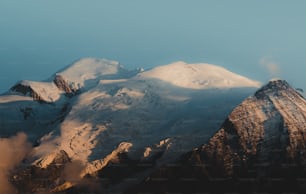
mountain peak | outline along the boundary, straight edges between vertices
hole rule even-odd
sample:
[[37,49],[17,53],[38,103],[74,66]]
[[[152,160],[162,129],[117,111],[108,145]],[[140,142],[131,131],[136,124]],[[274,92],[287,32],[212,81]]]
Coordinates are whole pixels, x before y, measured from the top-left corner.
[[291,88],[291,87],[287,81],[285,80],[277,79],[276,79],[269,81],[263,88],[263,89],[278,90],[286,90],[290,88]]
[[255,97],[259,98],[263,98],[269,96],[282,96],[284,92],[287,93],[298,93],[293,87],[289,85],[289,84],[286,80],[276,79],[270,81],[256,92],[255,95]]
[[119,74],[123,69],[119,62],[105,59],[91,58],[84,58],[77,61],[63,70],[55,74],[54,80],[56,84],[59,83],[57,79],[60,78],[60,82],[66,82],[67,87],[69,87],[71,91],[77,91],[85,87],[89,87],[96,84],[96,82],[104,77],[115,76]]
[[240,75],[234,73],[222,67],[215,65],[204,63],[189,64],[181,61],[165,65],[156,67],[148,71],[143,72],[137,75],[140,78],[150,79],[162,81],[178,87],[193,89],[200,89],[223,88],[231,88],[248,87],[257,88],[261,85],[259,82],[252,80]]

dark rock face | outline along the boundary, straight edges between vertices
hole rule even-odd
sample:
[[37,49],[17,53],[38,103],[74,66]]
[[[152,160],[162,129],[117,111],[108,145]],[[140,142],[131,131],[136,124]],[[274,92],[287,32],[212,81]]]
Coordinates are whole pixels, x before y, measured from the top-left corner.
[[14,86],[10,89],[13,91],[21,93],[24,95],[27,95],[25,94],[29,93],[33,92],[30,86],[25,86],[21,84],[18,84]]
[[29,86],[23,85],[21,83],[19,84],[18,84],[12,87],[11,90],[12,91],[20,93],[24,95],[25,95],[29,94],[28,95],[33,98],[33,100],[41,102],[45,102],[45,99],[44,99]]
[[61,90],[68,94],[69,94],[76,92],[72,90],[69,85],[67,81],[65,81],[63,77],[60,75],[56,75],[53,81],[56,86]]
[[300,96],[300,94],[294,89],[284,80],[273,80],[275,81],[270,81],[269,83],[258,90],[255,94],[255,96],[259,99],[264,98],[270,96],[281,96],[283,92],[291,93],[292,94],[296,94]]

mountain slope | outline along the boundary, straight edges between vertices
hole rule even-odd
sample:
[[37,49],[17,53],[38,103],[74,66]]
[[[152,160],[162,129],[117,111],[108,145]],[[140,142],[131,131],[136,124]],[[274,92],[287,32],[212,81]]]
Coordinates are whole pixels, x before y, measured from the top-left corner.
[[[171,166],[166,165],[158,169],[148,177],[140,184],[128,190],[128,193],[143,192],[154,192],[158,193],[171,192],[212,192],[217,193],[232,192],[245,193],[264,192],[273,193],[288,192],[305,193],[306,189],[305,178],[306,157],[305,153],[306,107],[306,102],[304,98],[284,80],[275,80],[270,82],[257,91],[254,95],[246,99],[231,112],[221,127],[210,139],[207,143],[182,156],[178,162]],[[159,182],[153,180],[163,179],[167,181]]]

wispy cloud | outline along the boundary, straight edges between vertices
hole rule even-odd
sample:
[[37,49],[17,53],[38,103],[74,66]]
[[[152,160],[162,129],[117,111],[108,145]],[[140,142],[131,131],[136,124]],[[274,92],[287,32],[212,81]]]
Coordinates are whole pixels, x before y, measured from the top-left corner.
[[280,67],[279,63],[275,61],[269,57],[262,57],[259,62],[260,64],[261,65],[268,71],[270,76],[273,77],[279,77],[281,73]]

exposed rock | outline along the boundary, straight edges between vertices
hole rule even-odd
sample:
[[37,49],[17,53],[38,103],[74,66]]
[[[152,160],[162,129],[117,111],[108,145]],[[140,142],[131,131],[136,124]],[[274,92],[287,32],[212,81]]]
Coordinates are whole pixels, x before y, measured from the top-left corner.
[[119,144],[117,148],[104,158],[100,160],[96,160],[89,163],[86,167],[81,176],[83,177],[84,176],[87,174],[94,174],[103,169],[111,160],[115,160],[118,155],[124,153],[128,152],[129,149],[133,146],[131,143],[127,142],[123,142]]
[[11,91],[20,93],[24,95],[28,95],[33,98],[33,100],[41,102],[45,102],[45,99],[44,99],[37,93],[30,87],[32,86],[23,85],[22,83],[18,83],[20,84],[17,84],[11,88]]
[[53,81],[56,86],[61,90],[65,92],[67,94],[72,94],[77,91],[75,91],[71,88],[66,80],[60,75],[56,75]]

